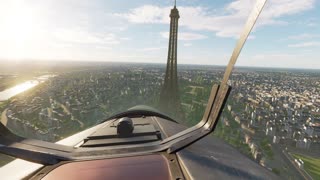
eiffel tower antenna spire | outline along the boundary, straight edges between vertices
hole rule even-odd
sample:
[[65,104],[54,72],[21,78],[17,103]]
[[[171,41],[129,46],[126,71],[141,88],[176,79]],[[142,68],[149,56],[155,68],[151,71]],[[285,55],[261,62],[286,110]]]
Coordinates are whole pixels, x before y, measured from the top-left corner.
[[176,7],[176,0],[174,0],[174,7]]

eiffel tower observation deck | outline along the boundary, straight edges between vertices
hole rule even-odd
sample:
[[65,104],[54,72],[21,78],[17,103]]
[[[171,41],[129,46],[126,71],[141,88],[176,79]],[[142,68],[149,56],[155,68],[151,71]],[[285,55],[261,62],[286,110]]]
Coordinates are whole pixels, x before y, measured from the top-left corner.
[[174,117],[175,118],[182,118],[183,116],[179,94],[178,84],[177,69],[177,51],[178,29],[178,22],[179,18],[180,18],[178,9],[176,7],[176,3],[175,1],[174,7],[171,11],[170,16],[171,21],[170,22],[170,32],[169,37],[168,56],[167,61],[166,72],[163,86],[160,95],[160,109],[165,113]]

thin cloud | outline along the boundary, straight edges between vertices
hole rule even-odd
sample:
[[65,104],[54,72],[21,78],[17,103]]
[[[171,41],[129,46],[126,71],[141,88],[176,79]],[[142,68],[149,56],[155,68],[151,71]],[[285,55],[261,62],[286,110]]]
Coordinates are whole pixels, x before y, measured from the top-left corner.
[[120,42],[116,36],[115,34],[111,33],[104,34],[100,34],[88,32],[84,30],[80,29],[59,29],[54,32],[53,33],[54,37],[59,41],[70,43],[81,44],[111,44],[109,45],[119,44]]
[[[213,32],[220,37],[237,37],[241,30],[256,0],[242,0],[229,3],[223,10],[225,13],[221,15],[212,14],[207,8],[201,7],[183,6],[178,8],[180,12],[181,19],[180,20],[180,25],[188,28],[192,30],[204,30]],[[286,24],[288,23],[277,19],[283,16],[291,15],[311,9],[315,6],[315,0],[269,0],[259,19],[257,26],[261,26],[273,24]],[[143,24],[169,24],[170,20],[168,14],[172,7],[162,7],[150,5],[145,5],[131,10],[127,13],[119,13],[114,15],[121,17],[132,23]]]
[[312,42],[305,42],[294,44],[289,44],[288,47],[297,48],[302,47],[300,48],[307,47],[315,47],[320,46],[320,42],[310,41]]
[[152,47],[148,48],[144,48],[139,50],[141,51],[148,52],[152,51],[156,51],[167,48],[165,47]]
[[270,67],[276,67],[297,68],[306,68],[315,69],[319,67],[320,67],[320,61],[316,61],[317,57],[309,53],[310,54],[302,54],[299,50],[299,52],[286,53],[278,52],[267,52],[261,53],[251,56],[245,56],[240,57],[239,62],[236,64],[243,66],[251,66]]
[[297,40],[303,40],[307,39],[320,38],[320,34],[314,34],[305,33],[301,34],[292,36],[289,36],[288,39]]

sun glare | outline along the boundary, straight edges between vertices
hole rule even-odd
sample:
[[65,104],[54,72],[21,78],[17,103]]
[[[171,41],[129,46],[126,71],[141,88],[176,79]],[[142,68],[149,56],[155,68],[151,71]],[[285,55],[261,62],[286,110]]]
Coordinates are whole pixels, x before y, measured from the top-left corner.
[[38,20],[31,8],[26,5],[23,1],[12,1],[6,5],[8,6],[3,9],[1,21],[0,28],[1,26],[1,32],[0,39],[5,43],[7,52],[6,53],[9,57],[16,58],[21,58],[25,57],[28,53],[28,48],[33,47],[33,41],[36,36],[35,27],[37,26]]
[[31,88],[38,84],[38,82],[36,81],[34,82],[27,82],[16,86],[12,88],[12,91],[16,94],[18,94],[24,91],[26,91],[26,90]]
[[39,85],[39,81],[28,81],[24,83],[23,83],[8,89],[4,91],[0,92],[0,101],[6,100],[7,99],[11,97],[27,90],[37,85],[38,83]]

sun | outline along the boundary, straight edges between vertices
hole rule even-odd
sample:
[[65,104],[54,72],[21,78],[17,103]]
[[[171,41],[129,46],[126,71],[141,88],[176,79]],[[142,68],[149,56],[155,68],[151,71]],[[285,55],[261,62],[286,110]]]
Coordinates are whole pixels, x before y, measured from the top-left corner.
[[28,54],[28,50],[33,44],[34,39],[36,38],[36,34],[35,29],[37,25],[38,21],[38,17],[34,13],[31,8],[27,6],[27,5],[24,1],[15,0],[8,2],[6,7],[0,8],[1,12],[0,27],[1,28],[0,35],[0,39],[5,46],[6,53],[9,57],[16,58],[22,58]]

